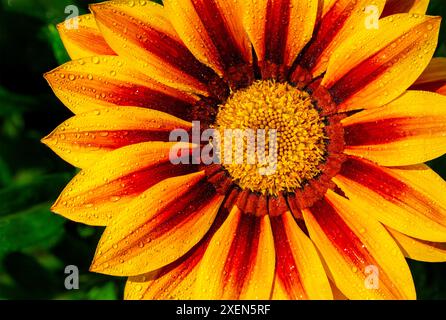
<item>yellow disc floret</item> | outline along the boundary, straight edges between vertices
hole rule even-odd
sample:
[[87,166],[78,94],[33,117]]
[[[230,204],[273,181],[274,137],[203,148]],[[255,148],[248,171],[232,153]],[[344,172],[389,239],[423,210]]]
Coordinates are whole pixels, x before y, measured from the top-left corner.
[[[270,81],[256,81],[250,87],[235,92],[230,96],[225,105],[221,105],[214,126],[221,136],[219,156],[224,166],[232,178],[241,188],[264,194],[276,195],[280,192],[292,192],[301,187],[305,182],[320,174],[318,167],[324,160],[326,153],[326,138],[324,128],[324,120],[314,106],[310,95],[306,92],[298,89],[287,83],[281,83]],[[230,162],[224,155],[231,150]],[[242,138],[243,144],[237,144],[237,138]],[[228,132],[232,132],[233,138],[229,139]],[[248,133],[254,133],[254,137]]]

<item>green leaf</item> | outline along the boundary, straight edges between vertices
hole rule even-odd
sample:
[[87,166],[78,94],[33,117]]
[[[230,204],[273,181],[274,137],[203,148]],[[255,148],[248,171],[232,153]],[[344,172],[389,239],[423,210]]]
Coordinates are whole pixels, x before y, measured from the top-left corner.
[[26,248],[53,243],[55,238],[59,238],[63,233],[63,226],[65,219],[50,212],[50,203],[45,203],[34,206],[22,212],[0,218],[0,257],[10,252],[19,251]]
[[57,174],[39,177],[28,183],[13,186],[0,190],[0,217],[14,213],[36,204],[56,199],[61,190],[70,179],[71,175],[67,173],[62,174]]
[[87,295],[88,299],[93,300],[115,300],[119,297],[117,297],[117,292],[115,284],[113,282],[109,282],[104,285],[100,286],[96,286],[91,289],[88,293]]
[[[72,5],[78,6],[78,2],[71,0],[59,0],[55,1],[43,0],[2,0],[2,3],[5,9],[5,10],[13,12],[27,15],[32,17],[37,18],[45,22],[49,22],[54,23],[59,22],[69,15],[69,13],[65,13],[65,7]],[[79,7],[80,14],[85,13],[85,2],[84,5]]]
[[68,55],[67,51],[66,51],[58,32],[58,31],[54,24],[50,24],[43,28],[42,33],[43,35],[51,46],[54,54],[54,56],[58,64],[63,64],[69,61],[70,61],[70,57]]
[[5,258],[3,263],[7,272],[16,284],[16,298],[21,298],[46,299],[51,298],[54,293],[63,289],[63,278],[57,276],[49,270],[44,267],[35,257],[21,253],[12,253]]
[[10,116],[12,115],[19,114],[31,109],[32,107],[36,107],[38,104],[37,100],[30,96],[21,95],[13,93],[0,86],[0,98],[1,104],[0,113],[0,117]]

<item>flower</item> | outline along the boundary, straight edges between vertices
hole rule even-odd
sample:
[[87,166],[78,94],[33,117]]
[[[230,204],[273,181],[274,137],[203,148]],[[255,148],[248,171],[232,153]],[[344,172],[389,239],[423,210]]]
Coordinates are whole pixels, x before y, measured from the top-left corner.
[[[424,163],[446,153],[445,59],[433,59],[441,18],[424,15],[429,1],[390,1],[378,0],[164,0],[164,5],[142,1],[112,1],[90,6],[92,14],[78,17],[78,30],[68,23],[59,25],[60,34],[72,60],[45,75],[54,92],[75,115],[42,140],[62,158],[82,170],[63,191],[51,210],[72,220],[106,228],[98,246],[91,271],[129,277],[124,296],[129,299],[327,299],[342,297],[353,299],[415,299],[414,283],[404,256],[422,261],[446,261],[446,183]],[[276,168],[273,174],[259,174],[262,165],[241,163],[174,164],[169,155],[178,142],[168,142],[172,130],[194,131],[197,119],[204,128],[274,130],[277,134]],[[184,160],[202,149],[199,143],[182,142]]]

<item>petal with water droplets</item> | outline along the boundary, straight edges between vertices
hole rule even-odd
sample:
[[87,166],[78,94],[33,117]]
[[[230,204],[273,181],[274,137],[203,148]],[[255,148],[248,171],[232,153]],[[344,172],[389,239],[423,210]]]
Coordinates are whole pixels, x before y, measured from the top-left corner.
[[122,106],[132,106],[148,108],[164,111],[180,117],[186,118],[191,105],[198,101],[198,98],[183,91],[166,86],[152,79],[129,60],[114,56],[94,56],[69,62],[44,75],[57,97],[74,113],[81,113],[105,107]]
[[391,168],[381,167],[371,162],[352,157],[344,163],[340,172],[333,180],[357,207],[369,211],[372,216],[386,225],[398,231],[416,238],[432,241],[446,242],[446,200],[444,196],[446,192],[446,182],[426,165],[419,165],[404,167],[395,167]]
[[280,299],[303,300],[301,299],[321,300],[332,299],[333,297],[329,282],[325,271],[314,245],[297,224],[290,212],[288,212],[279,216],[271,218],[272,229],[273,231],[276,255],[277,260],[273,290],[271,298],[275,300]]
[[403,94],[416,80],[422,73],[429,63],[437,46],[441,18],[421,15],[399,14],[379,20],[379,29],[369,29],[365,28],[349,37],[342,45],[333,52],[322,85],[330,91],[340,111],[346,111],[381,107]]
[[98,245],[95,257],[91,266],[91,271],[118,276],[135,276],[150,272],[165,266],[182,257],[201,240],[210,228],[225,197],[217,194],[214,188],[206,182],[204,171],[183,176],[167,179],[150,188],[128,205],[124,212],[111,221],[107,226]]
[[141,69],[155,79],[170,86],[177,87],[200,94],[208,95],[208,83],[219,82],[218,76],[211,70],[197,60],[183,43],[172,26],[167,16],[164,7],[151,1],[135,2],[131,5],[125,1],[113,1],[90,5],[102,34],[110,45],[121,57],[134,61],[139,61]]
[[100,109],[77,115],[66,121],[59,126],[49,135],[41,141],[47,145],[62,158],[75,166],[82,168],[88,167],[100,160],[106,154],[111,151],[128,145],[150,141],[163,141],[168,142],[171,131],[178,129],[190,131],[192,124],[168,114],[154,110],[133,107],[131,113],[126,107],[116,107]]
[[105,40],[97,26],[94,18],[91,14],[81,15],[81,16],[66,20],[66,21],[57,25],[57,28],[64,45],[68,53],[73,60],[92,56],[103,55],[117,55],[110,47]]
[[408,91],[400,97],[382,108],[365,110],[343,120],[346,147],[344,152],[348,154],[371,160],[381,165],[390,166],[398,166],[422,163],[438,157],[446,153],[446,97],[435,93],[419,91]]
[[[183,175],[198,170],[196,166],[184,164],[173,165],[170,161],[170,151],[180,146],[175,143],[155,142],[146,142],[125,147],[108,153],[96,162],[80,172],[66,187],[52,207],[52,211],[62,215],[72,220],[90,225],[106,225],[126,210],[131,201],[156,184],[168,178]],[[192,145],[182,143],[181,150],[187,160],[192,151]]]
[[358,208],[350,201],[329,190],[325,198],[316,203],[313,207],[303,210],[304,218],[311,238],[320,252],[327,265],[334,284],[341,290],[344,295],[350,299],[415,299],[416,295],[411,273],[403,255],[395,242],[382,225],[370,215],[370,208]]

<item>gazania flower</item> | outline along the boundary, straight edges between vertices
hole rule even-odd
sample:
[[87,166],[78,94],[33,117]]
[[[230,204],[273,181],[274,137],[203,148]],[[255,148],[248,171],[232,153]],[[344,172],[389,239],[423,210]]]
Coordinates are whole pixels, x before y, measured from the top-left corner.
[[[342,297],[353,299],[415,299],[414,285],[405,257],[425,261],[446,261],[446,183],[424,163],[446,153],[445,59],[431,60],[437,44],[440,18],[424,15],[429,1],[381,0],[165,0],[163,5],[142,1],[112,1],[90,6],[92,14],[79,17],[77,30],[64,23],[58,29],[72,60],[45,75],[53,91],[75,115],[42,140],[66,161],[82,169],[54,204],[53,211],[77,222],[106,227],[90,269],[95,272],[129,277],[124,296],[129,299],[327,299]],[[271,130],[277,131],[277,166],[273,174],[259,174],[262,163],[174,164],[169,158],[173,147],[179,145],[168,138],[175,128],[190,132],[197,128],[191,121],[200,121],[200,128]],[[183,141],[184,160],[209,145]]]

